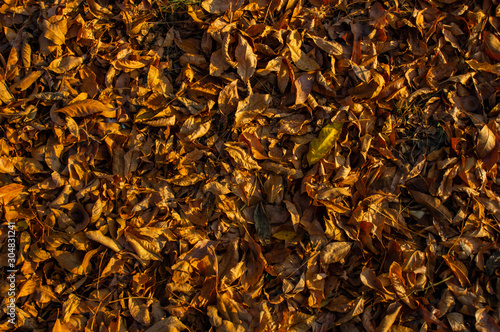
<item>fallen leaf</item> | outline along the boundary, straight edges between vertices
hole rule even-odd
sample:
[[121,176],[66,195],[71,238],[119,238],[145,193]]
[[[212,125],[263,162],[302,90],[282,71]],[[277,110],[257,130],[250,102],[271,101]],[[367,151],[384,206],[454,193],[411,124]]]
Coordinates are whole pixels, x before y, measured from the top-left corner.
[[230,2],[223,0],[204,0],[201,4],[202,8],[212,14],[220,14],[227,11],[230,8],[231,4]]
[[0,201],[1,201],[3,205],[5,205],[19,197],[25,192],[26,188],[24,185],[16,183],[10,183],[12,184],[5,185],[1,187],[0,188]]
[[71,117],[83,117],[97,113],[102,113],[108,115],[112,112],[112,108],[108,107],[101,102],[97,100],[93,100],[89,99],[90,100],[84,100],[67,106],[60,109],[55,112],[61,113]]
[[482,34],[485,45],[485,51],[488,56],[493,60],[498,61],[500,61],[500,39],[494,34],[488,31],[483,31],[483,34]]
[[324,264],[330,264],[339,262],[343,262],[344,258],[345,258],[351,249],[353,243],[345,242],[332,242],[323,248],[320,255],[321,262]]
[[240,76],[244,82],[248,81],[250,77],[252,77],[255,72],[257,61],[257,56],[256,56],[247,40],[240,35],[239,37],[239,41],[238,45],[235,50],[235,57],[238,64],[237,71]]
[[313,165],[326,156],[330,150],[334,147],[336,142],[340,135],[343,124],[341,123],[333,123],[329,124],[322,128],[317,138],[310,143],[307,158],[309,165]]
[[262,203],[257,205],[254,211],[254,220],[257,232],[259,238],[264,244],[268,244],[270,241],[271,233],[269,221],[267,216],[263,208]]
[[295,82],[295,87],[297,91],[295,103],[296,104],[298,105],[304,103],[307,99],[312,89],[314,81],[314,76],[311,74],[302,74]]
[[53,72],[58,74],[62,74],[67,72],[77,67],[82,64],[85,58],[85,56],[78,57],[72,56],[65,56],[56,59],[51,62],[47,68]]
[[478,137],[476,147],[476,151],[479,157],[482,158],[486,157],[494,148],[496,144],[496,137],[493,131],[486,125],[484,125],[480,131]]
[[105,236],[101,231],[97,230],[95,231],[89,231],[85,232],[85,236],[91,240],[95,241],[102,244],[115,251],[115,252],[119,252],[121,249],[120,245],[110,238]]

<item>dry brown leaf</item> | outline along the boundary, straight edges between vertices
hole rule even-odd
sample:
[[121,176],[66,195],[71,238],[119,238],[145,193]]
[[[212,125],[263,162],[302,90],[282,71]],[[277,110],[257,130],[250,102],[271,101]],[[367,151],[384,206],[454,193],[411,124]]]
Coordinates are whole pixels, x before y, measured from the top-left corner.
[[267,94],[252,94],[245,99],[239,102],[235,116],[236,127],[240,127],[250,122],[259,114],[265,111],[271,102],[271,96]]
[[261,168],[257,162],[246,152],[236,144],[225,143],[225,149],[237,164],[244,169],[252,171],[260,170]]
[[329,41],[324,38],[323,38],[309,34],[307,34],[307,37],[311,38],[316,45],[324,51],[331,55],[335,56],[337,58],[341,58],[344,54],[344,50],[341,44],[338,43],[334,41]]
[[102,244],[115,251],[115,252],[119,252],[121,249],[121,247],[117,242],[110,238],[105,236],[100,230],[95,230],[97,231],[89,231],[85,232],[85,236],[89,239],[97,242]]
[[1,80],[0,83],[0,99],[3,103],[7,104],[15,100],[14,96],[13,96],[4,80]]
[[138,299],[133,297],[129,297],[128,300],[128,308],[130,313],[135,320],[143,325],[148,326],[151,322],[151,318],[149,313],[148,306],[142,299]]
[[5,185],[1,187],[0,188],[0,201],[1,201],[3,205],[5,205],[19,197],[20,197],[21,194],[26,193],[26,188],[24,185],[16,183],[10,183],[12,184]]
[[51,62],[47,68],[53,72],[58,74],[62,74],[67,72],[77,67],[82,64],[86,56],[77,57],[73,56],[66,56],[55,59]]
[[294,84],[297,91],[295,103],[296,104],[298,105],[304,103],[307,99],[312,89],[314,81],[314,76],[311,74],[304,74],[297,78]]
[[475,316],[476,322],[475,327],[477,331],[484,332],[498,332],[500,331],[500,327],[492,317],[486,312],[488,310],[485,308],[480,308],[475,312]]
[[476,152],[479,157],[482,158],[486,157],[496,146],[496,137],[493,131],[487,125],[483,125],[482,129],[479,132],[476,145]]
[[343,262],[345,258],[351,249],[353,243],[345,242],[332,242],[322,249],[320,256],[322,264],[330,264],[339,262]]
[[146,330],[144,331],[147,332],[177,332],[182,331],[188,329],[179,319],[173,316],[171,316],[167,318],[164,318],[154,324]]
[[221,91],[218,98],[219,109],[226,115],[236,111],[239,101],[239,97],[237,85],[238,81],[234,80],[229,84],[226,85]]
[[[212,14],[220,14],[226,12],[231,6],[231,2],[224,0],[204,0],[201,4],[202,8]],[[233,8],[234,11],[237,8]]]
[[488,31],[483,31],[482,35],[484,40],[486,53],[491,59],[496,61],[500,61],[500,39],[494,34]]
[[314,71],[320,69],[320,67],[317,62],[310,57],[303,51],[301,50],[302,42],[302,38],[298,30],[293,30],[290,34],[288,38],[289,40],[287,44],[289,48],[292,60],[297,67],[301,70],[306,71]]
[[41,71],[32,71],[20,81],[12,85],[10,88],[12,91],[16,90],[20,92],[25,90],[29,88],[36,80],[38,80],[42,73]]
[[466,287],[470,286],[470,282],[468,278],[468,271],[464,264],[453,257],[449,255],[443,255],[443,259],[444,259],[446,263],[450,268],[457,278],[462,286]]
[[11,159],[13,164],[15,168],[22,172],[26,174],[35,174],[45,172],[43,165],[37,160],[33,158],[21,157],[15,157]]
[[256,67],[257,63],[257,55],[253,51],[250,45],[247,40],[240,35],[238,45],[235,50],[235,58],[238,65],[237,67],[237,71],[240,76],[244,82],[248,81],[250,77],[252,77],[255,72]]
[[101,113],[106,116],[109,116],[114,110],[110,107],[105,105],[101,102],[97,100],[93,100],[89,99],[90,100],[86,100],[80,101],[62,108],[56,111],[57,113],[61,113],[71,117],[83,117],[97,113]]
[[391,330],[391,328],[396,320],[398,316],[402,306],[403,305],[398,302],[394,302],[396,303],[391,303],[387,308],[387,312],[379,326],[377,327],[376,332],[387,332]]
[[258,235],[261,242],[265,244],[269,244],[270,242],[271,233],[269,221],[267,216],[262,206],[262,202],[256,206],[256,207],[254,211],[254,216],[253,214],[256,229],[257,231],[257,235]]
[[67,19],[62,15],[55,15],[43,21],[44,34],[43,32],[44,37],[51,41],[57,45],[63,45],[65,42],[68,29],[67,24]]
[[442,218],[443,216],[446,220],[451,221],[452,219],[452,215],[448,209],[444,206],[443,206],[441,202],[438,198],[430,196],[414,190],[410,190],[411,194],[417,202],[423,205]]

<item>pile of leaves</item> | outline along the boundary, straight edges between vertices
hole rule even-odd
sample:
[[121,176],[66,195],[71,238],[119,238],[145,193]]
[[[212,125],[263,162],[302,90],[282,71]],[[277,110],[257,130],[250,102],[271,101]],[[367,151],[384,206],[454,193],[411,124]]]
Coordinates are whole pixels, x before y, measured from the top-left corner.
[[[181,3],[174,9],[169,1],[139,0],[6,0],[0,1],[0,192],[1,216],[0,240],[2,273],[7,269],[7,224],[15,223],[17,238],[17,329],[33,331],[376,331],[500,331],[499,226],[500,215],[499,176],[500,7],[497,1],[409,0],[384,1],[308,0],[210,0]],[[0,329],[13,329],[5,312],[8,282],[2,274]]]

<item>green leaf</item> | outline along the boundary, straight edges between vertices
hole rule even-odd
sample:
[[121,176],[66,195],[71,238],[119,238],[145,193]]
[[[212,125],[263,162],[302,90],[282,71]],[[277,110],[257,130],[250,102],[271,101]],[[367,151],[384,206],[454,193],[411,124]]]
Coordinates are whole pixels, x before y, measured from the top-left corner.
[[310,166],[316,163],[321,159],[327,155],[329,151],[333,148],[341,132],[342,127],[343,123],[339,122],[327,125],[321,129],[318,137],[311,142],[310,141],[309,150],[307,155],[307,159]]

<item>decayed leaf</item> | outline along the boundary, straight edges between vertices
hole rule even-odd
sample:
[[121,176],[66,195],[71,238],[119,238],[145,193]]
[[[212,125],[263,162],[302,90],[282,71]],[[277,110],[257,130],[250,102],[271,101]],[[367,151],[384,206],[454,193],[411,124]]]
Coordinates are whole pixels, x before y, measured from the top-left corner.
[[295,231],[297,231],[300,221],[300,216],[298,212],[297,208],[292,202],[285,200],[284,201],[284,202],[291,217],[292,223],[293,226]]
[[208,306],[207,309],[207,313],[210,319],[210,322],[212,326],[217,327],[221,326],[223,321],[221,317],[219,316],[217,312],[217,308],[214,306]]
[[67,324],[70,320],[71,316],[75,311],[78,307],[81,301],[81,299],[77,296],[73,294],[69,294],[68,298],[63,304],[62,312],[63,318],[63,322]]
[[342,262],[349,252],[353,244],[349,242],[332,242],[322,249],[320,256],[322,264],[330,264],[340,262]]
[[500,268],[500,252],[498,251],[496,251],[492,253],[486,262],[485,267],[485,272],[489,275],[493,275],[494,272],[499,268]]
[[363,66],[359,66],[355,64],[352,64],[352,67],[354,72],[358,79],[359,79],[363,82],[367,83],[370,81],[371,77],[371,72],[368,70]]
[[240,127],[250,122],[259,114],[265,111],[271,102],[271,96],[267,94],[252,94],[245,99],[239,102],[235,116],[236,127]]
[[477,310],[475,314],[476,322],[475,327],[477,331],[484,332],[498,332],[500,331],[500,327],[490,315],[488,315],[487,310],[486,308],[482,308]]
[[225,58],[223,53],[223,49],[222,48],[212,53],[210,61],[209,69],[210,75],[215,76],[219,76],[225,71],[231,67],[231,65]]
[[452,220],[452,215],[448,209],[444,206],[443,206],[441,202],[438,198],[430,196],[414,190],[410,190],[410,192],[417,202],[425,206],[432,211],[438,214],[438,216],[443,217],[448,220]]
[[262,204],[258,204],[255,209],[254,212],[254,220],[257,232],[259,238],[263,243],[268,244],[271,236],[271,233],[269,221],[267,216],[263,209]]
[[141,299],[137,299],[132,297],[129,297],[128,301],[128,305],[129,311],[133,318],[138,322],[142,324],[147,326],[150,325],[151,319],[148,308],[147,304]]
[[405,280],[403,276],[403,272],[401,266],[397,262],[393,262],[390,267],[389,272],[389,276],[391,280],[392,287],[400,299],[411,308],[415,310],[416,306],[413,301],[411,301],[408,293]]
[[319,136],[310,143],[307,158],[309,165],[312,165],[316,163],[321,159],[327,155],[330,150],[334,147],[336,142],[340,135],[343,124],[341,123],[333,123],[328,125],[327,125],[321,129]]
[[20,81],[12,85],[10,88],[12,91],[16,90],[20,92],[25,90],[29,88],[42,74],[42,72],[40,71],[33,71],[30,73]]
[[18,298],[28,296],[34,293],[38,285],[38,281],[32,278],[24,282],[20,288],[18,294],[17,293]]

